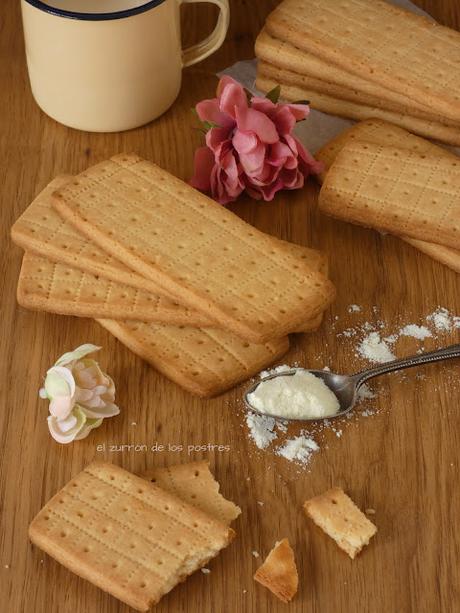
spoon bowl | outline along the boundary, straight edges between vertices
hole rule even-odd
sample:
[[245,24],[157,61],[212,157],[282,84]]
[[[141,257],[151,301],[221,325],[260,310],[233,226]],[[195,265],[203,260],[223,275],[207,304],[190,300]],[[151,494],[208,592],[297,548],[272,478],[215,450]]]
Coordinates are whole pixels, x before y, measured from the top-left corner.
[[266,413],[255,408],[249,401],[249,395],[253,393],[259,385],[269,380],[281,377],[290,377],[301,371],[310,373],[323,380],[327,387],[332,390],[339,402],[340,410],[326,419],[332,419],[340,416],[346,413],[354,406],[358,392],[353,376],[342,375],[323,370],[309,370],[301,367],[297,367],[292,369],[266,376],[246,390],[244,397],[245,405],[251,410],[275,418],[293,421],[317,421],[325,418],[288,417],[271,413]]
[[[244,402],[249,409],[260,414],[279,419],[291,421],[316,421],[326,419],[332,419],[342,416],[352,410],[356,403],[360,387],[368,380],[383,374],[397,371],[415,366],[456,357],[460,357],[460,343],[434,351],[419,354],[398,360],[385,363],[374,368],[359,372],[353,375],[343,375],[324,370],[311,370],[299,367],[268,375],[247,389],[244,395]],[[290,417],[262,411],[253,406],[249,401],[249,395],[255,391],[260,385],[269,380],[281,377],[290,377],[300,371],[308,372],[321,379],[335,395],[339,403],[340,408],[333,416],[323,417]]]

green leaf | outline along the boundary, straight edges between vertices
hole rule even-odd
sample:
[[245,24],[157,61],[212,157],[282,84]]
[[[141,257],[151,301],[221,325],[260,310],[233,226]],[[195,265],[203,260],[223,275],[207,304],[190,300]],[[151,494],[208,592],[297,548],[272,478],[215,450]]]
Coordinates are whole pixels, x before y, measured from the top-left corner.
[[192,131],[193,130],[197,131],[204,135],[206,135],[206,130],[204,128],[200,127],[192,127]]
[[220,125],[213,122],[207,121],[203,121],[202,124],[205,130],[207,131],[212,128],[218,128],[222,127]]
[[278,102],[280,95],[281,91],[281,87],[282,86],[278,85],[271,90],[267,93],[265,97],[275,104]]
[[301,100],[291,103],[291,104],[308,105],[310,105],[310,101],[306,100]]
[[207,121],[203,121],[200,119],[195,107],[192,107],[191,110],[192,114],[196,117],[200,124],[200,128],[193,128],[199,130],[203,132],[204,134],[212,128],[220,128],[221,126],[213,122]]

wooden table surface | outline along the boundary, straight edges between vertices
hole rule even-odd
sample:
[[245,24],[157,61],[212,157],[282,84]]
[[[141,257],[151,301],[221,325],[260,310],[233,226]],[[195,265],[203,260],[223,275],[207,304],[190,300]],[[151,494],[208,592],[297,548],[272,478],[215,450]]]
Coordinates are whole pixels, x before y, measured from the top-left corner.
[[[4,0],[1,7],[0,36],[0,172],[1,216],[0,443],[1,526],[0,541],[0,609],[6,613],[127,613],[129,608],[75,576],[28,543],[27,524],[51,495],[94,458],[105,459],[135,472],[154,466],[208,458],[225,495],[239,504],[244,512],[235,524],[237,539],[210,566],[211,574],[197,573],[163,599],[156,611],[194,613],[274,612],[288,609],[251,578],[260,561],[251,554],[257,550],[263,557],[280,537],[288,536],[295,549],[301,585],[290,612],[460,612],[460,527],[459,516],[460,392],[457,363],[425,367],[422,379],[415,372],[381,379],[379,397],[368,406],[377,413],[371,417],[357,416],[339,427],[344,431],[339,439],[330,429],[318,437],[322,448],[305,471],[268,452],[259,452],[247,436],[240,402],[242,386],[214,400],[198,400],[165,379],[92,321],[31,312],[16,306],[15,291],[22,253],[9,239],[9,227],[38,191],[59,173],[78,173],[87,166],[119,152],[134,150],[184,179],[191,175],[193,154],[202,137],[192,126],[191,107],[200,99],[213,96],[216,84],[215,72],[237,60],[253,57],[253,40],[276,1],[232,0],[232,24],[224,47],[210,59],[186,71],[180,97],[168,113],[149,126],[121,134],[101,135],[78,132],[61,126],[40,112],[32,99],[26,71],[18,1]],[[339,294],[320,331],[295,339],[286,361],[349,372],[365,365],[356,357],[353,340],[336,333],[359,322],[385,320],[390,331],[401,321],[417,321],[440,305],[460,314],[459,276],[396,239],[321,217],[314,209],[318,188],[312,183],[301,192],[281,194],[270,204],[242,199],[232,210],[260,229],[297,243],[322,248],[330,255],[331,275]],[[100,359],[117,383],[120,416],[107,422],[84,441],[61,447],[50,438],[46,424],[47,406],[36,396],[45,372],[60,354],[87,341],[103,346]],[[301,509],[303,501],[335,484],[343,487],[362,508],[374,507],[379,534],[357,560],[352,561],[305,519]],[[436,18],[450,26],[460,26],[460,9],[457,0],[426,0],[422,3]],[[215,11],[202,5],[187,12],[185,38],[211,29]],[[109,452],[110,445],[158,443],[184,446],[183,452]],[[187,452],[187,445],[228,444],[231,451]],[[459,340],[458,332],[425,342],[426,349]],[[399,356],[415,350],[419,345],[410,341],[398,345]],[[352,302],[364,306],[361,314],[349,314],[347,308]],[[106,452],[96,451],[100,444],[107,444]]]

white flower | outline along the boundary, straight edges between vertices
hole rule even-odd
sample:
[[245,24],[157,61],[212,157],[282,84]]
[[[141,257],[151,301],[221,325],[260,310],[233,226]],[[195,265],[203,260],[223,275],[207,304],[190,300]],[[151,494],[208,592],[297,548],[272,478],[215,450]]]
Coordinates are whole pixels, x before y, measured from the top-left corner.
[[91,344],[85,344],[59,358],[53,367],[48,370],[43,388],[39,392],[40,397],[50,401],[48,423],[49,430],[54,439],[61,443],[69,443],[86,437],[92,429],[97,428],[105,418],[119,414],[119,407],[114,403],[115,397],[115,384],[107,374],[103,373],[95,360],[87,358],[88,354],[97,351],[101,348]]
[[72,442],[74,440],[79,440],[85,438],[91,430],[101,425],[103,419],[88,419],[80,406],[76,405],[67,419],[59,420],[52,415],[48,417],[48,426],[51,434],[56,441],[64,444]]

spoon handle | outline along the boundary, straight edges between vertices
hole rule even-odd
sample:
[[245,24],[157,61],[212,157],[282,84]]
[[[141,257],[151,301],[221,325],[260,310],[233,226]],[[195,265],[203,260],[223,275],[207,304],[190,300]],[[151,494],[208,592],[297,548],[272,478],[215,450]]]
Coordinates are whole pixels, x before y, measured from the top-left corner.
[[374,368],[359,372],[353,376],[357,389],[366,381],[377,376],[384,374],[389,373],[427,363],[434,362],[450,358],[460,357],[460,344],[456,344],[441,349],[412,356],[383,364]]

